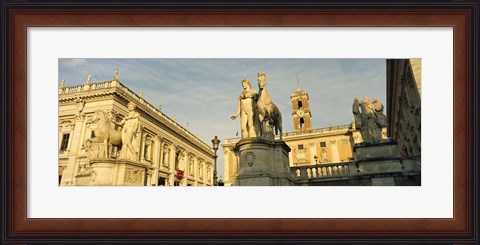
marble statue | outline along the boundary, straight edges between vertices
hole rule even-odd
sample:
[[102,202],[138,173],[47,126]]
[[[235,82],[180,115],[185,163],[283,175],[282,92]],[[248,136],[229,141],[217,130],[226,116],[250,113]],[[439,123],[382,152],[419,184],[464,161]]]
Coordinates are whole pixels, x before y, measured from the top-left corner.
[[238,97],[238,103],[237,110],[235,114],[231,116],[231,120],[235,120],[240,114],[241,134],[243,139],[259,136],[259,129],[258,116],[257,101],[259,97],[258,93],[251,89],[251,84],[249,79],[243,79],[242,82],[242,86],[244,90]]
[[122,148],[121,153],[121,158],[129,160],[138,160],[138,154],[135,150],[133,144],[133,139],[136,135],[139,127],[139,113],[135,111],[136,106],[133,102],[129,102],[127,106],[129,111],[128,115],[124,117],[122,121],[118,123],[114,122],[116,125],[123,126],[121,133]]
[[119,81],[119,74],[118,67],[115,72],[114,80],[117,81]]
[[281,114],[277,106],[272,102],[267,90],[266,83],[266,74],[258,73],[257,75],[258,79],[259,93],[259,97],[257,103],[260,124],[261,126],[261,135],[265,138],[272,140],[274,140],[273,130],[271,129],[275,128],[275,135],[280,134],[280,141],[282,138],[282,119]]
[[[109,152],[109,145],[121,146],[122,141],[122,137],[120,132],[116,130],[111,127],[111,121],[108,116],[106,112],[98,110],[93,114],[92,122],[97,123],[97,127],[94,131],[94,138],[90,138],[86,140],[86,145],[89,152],[88,156],[92,156],[91,155],[90,151],[95,151],[94,157],[101,157],[110,158]],[[93,143],[102,143],[101,147]],[[97,152],[101,150],[103,152]]]
[[[387,121],[386,117],[383,112],[383,106],[381,102],[377,99],[373,99],[371,100],[365,97],[361,100],[357,97],[355,97],[352,109],[354,116],[355,123],[356,127],[360,130],[364,143],[378,143],[382,141],[382,128],[387,127]],[[361,108],[361,110],[358,109]]]
[[92,77],[91,73],[89,73],[87,79],[86,84],[90,84],[91,82],[91,77]]

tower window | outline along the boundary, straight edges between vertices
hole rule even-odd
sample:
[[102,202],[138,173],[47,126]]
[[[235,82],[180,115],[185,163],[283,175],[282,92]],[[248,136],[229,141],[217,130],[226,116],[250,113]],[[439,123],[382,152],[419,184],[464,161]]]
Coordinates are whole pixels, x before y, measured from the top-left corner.
[[300,99],[298,102],[298,109],[302,109],[303,107],[302,101]]
[[299,124],[300,129],[303,129],[304,127],[304,123],[305,123],[303,118],[300,118],[300,126]]
[[66,150],[68,145],[69,139],[70,134],[68,133],[64,134],[63,134],[61,143],[60,150],[64,151]]

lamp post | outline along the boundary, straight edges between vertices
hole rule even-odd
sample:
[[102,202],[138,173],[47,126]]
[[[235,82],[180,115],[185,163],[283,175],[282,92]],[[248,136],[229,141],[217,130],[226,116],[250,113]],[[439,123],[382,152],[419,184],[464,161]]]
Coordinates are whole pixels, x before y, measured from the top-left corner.
[[217,159],[218,155],[217,154],[217,149],[218,151],[220,141],[216,135],[212,141],[213,147],[215,153],[214,158],[214,168],[213,185],[216,186],[218,185],[217,180]]

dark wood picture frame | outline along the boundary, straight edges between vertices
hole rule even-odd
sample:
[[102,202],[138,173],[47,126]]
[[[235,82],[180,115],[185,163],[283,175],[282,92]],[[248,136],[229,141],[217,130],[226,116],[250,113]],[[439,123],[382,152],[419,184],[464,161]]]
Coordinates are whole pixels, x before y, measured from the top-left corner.
[[[1,74],[1,172],[2,208],[1,219],[2,243],[102,242],[107,243],[128,241],[166,243],[192,241],[210,242],[231,239],[249,241],[274,241],[303,242],[312,241],[332,243],[369,241],[369,243],[404,242],[408,241],[458,243],[479,242],[478,203],[478,138],[479,55],[478,42],[480,5],[478,1],[442,1],[434,2],[412,1],[366,1],[353,3],[324,1],[241,1],[223,2],[207,1],[179,3],[166,1],[141,3],[100,1],[96,2],[80,2],[2,1],[1,12],[2,69]],[[267,27],[278,26],[391,27],[395,26],[414,27],[444,26],[454,28],[454,130],[454,218],[449,219],[233,219],[32,219],[27,217],[27,85],[27,27],[79,27],[116,26],[127,27],[150,26],[187,26],[194,27],[217,26],[260,26]]]

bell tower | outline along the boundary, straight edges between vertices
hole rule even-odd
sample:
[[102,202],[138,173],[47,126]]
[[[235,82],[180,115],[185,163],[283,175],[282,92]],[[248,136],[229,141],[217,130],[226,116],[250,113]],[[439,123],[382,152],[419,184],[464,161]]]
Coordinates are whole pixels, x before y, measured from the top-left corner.
[[311,118],[311,114],[309,106],[309,97],[307,92],[301,89],[299,84],[297,90],[293,92],[290,96],[292,103],[292,115],[294,123],[294,130],[295,132],[299,131],[308,130],[312,129]]

